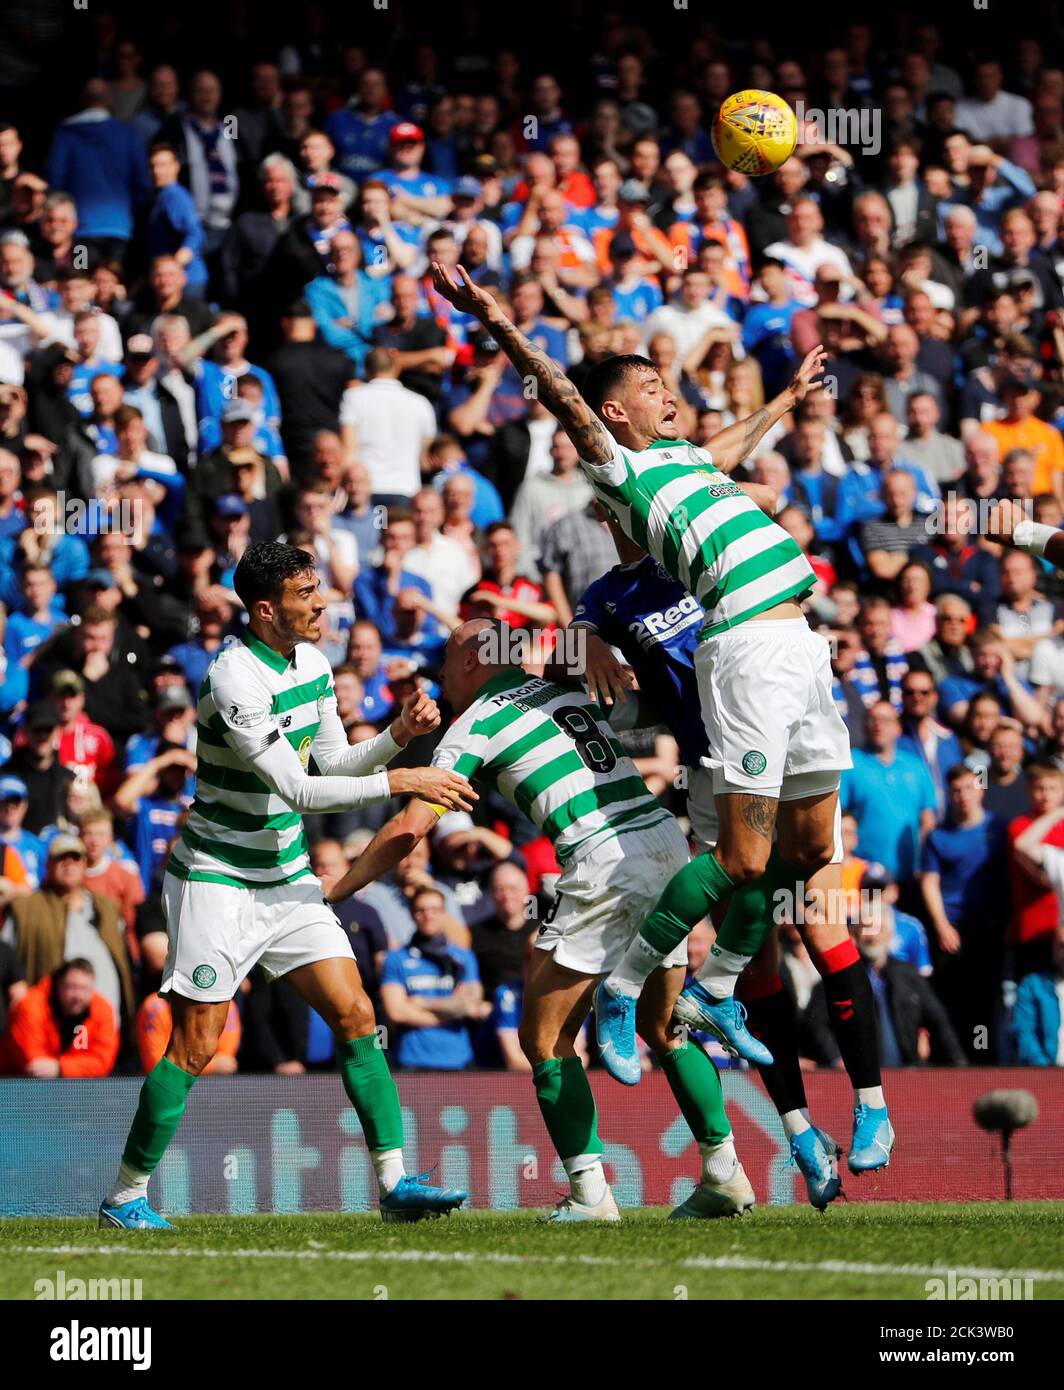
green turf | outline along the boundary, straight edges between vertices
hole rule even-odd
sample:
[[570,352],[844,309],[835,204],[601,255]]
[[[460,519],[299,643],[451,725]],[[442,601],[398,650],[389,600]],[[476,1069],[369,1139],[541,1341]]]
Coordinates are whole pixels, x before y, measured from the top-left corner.
[[[931,1268],[1050,1272],[1034,1281],[1035,1299],[1064,1299],[1064,1204],[1052,1203],[836,1206],[823,1216],[803,1207],[765,1207],[734,1221],[668,1222],[659,1210],[628,1214],[619,1226],[545,1226],[532,1213],[460,1213],[448,1219],[398,1226],[373,1216],[323,1215],[187,1218],[172,1233],[98,1231],[93,1220],[24,1219],[0,1221],[0,1299],[33,1298],[36,1279],[111,1278],[141,1279],[143,1298],[506,1299],[675,1298],[926,1298]],[[807,1269],[740,1267],[744,1261],[813,1266]],[[741,1263],[739,1268],[700,1268],[700,1262],[724,1259]],[[119,1253],[93,1254],[97,1246]],[[831,1269],[836,1260],[852,1268]]]

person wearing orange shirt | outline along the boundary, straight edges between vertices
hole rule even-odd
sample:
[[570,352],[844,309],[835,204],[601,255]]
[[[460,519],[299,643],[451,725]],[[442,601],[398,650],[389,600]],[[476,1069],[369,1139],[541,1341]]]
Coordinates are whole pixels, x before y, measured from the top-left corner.
[[1025,450],[1035,458],[1035,470],[1032,489],[1034,495],[1051,492],[1064,499],[1064,440],[1057,429],[1033,414],[1041,396],[1033,378],[1013,376],[1007,378],[1000,389],[1005,406],[1005,416],[1001,420],[985,422],[981,428],[998,442],[1002,458],[1015,449]]
[[724,284],[729,295],[744,301],[748,298],[751,274],[750,250],[744,226],[727,213],[727,189],[721,174],[705,173],[696,178],[693,187],[695,214],[691,220],[679,220],[668,231],[669,241],[686,255],[688,265],[693,265],[702,246],[708,242],[717,242],[724,250]]
[[596,196],[591,179],[581,166],[581,153],[579,141],[573,134],[559,133],[549,141],[550,156],[557,175],[557,189],[571,207],[582,209],[594,207]]
[[[172,1030],[172,1011],[165,997],[156,992],[146,997],[138,1011],[136,1019],[136,1040],[142,1068],[145,1074],[150,1073],[164,1055]],[[241,1043],[242,1033],[238,1008],[234,999],[230,1004],[225,1024],[214,1056],[204,1069],[204,1074],[231,1074],[237,1071],[237,1055]]]
[[29,989],[11,1010],[9,1030],[0,1041],[0,1074],[41,1078],[64,1077],[104,1077],[111,1073],[119,1051],[119,1036],[114,1011],[109,1002],[95,990],[95,974],[92,963],[82,957],[64,961],[56,970]]
[[840,829],[843,852],[843,857],[840,867],[840,877],[841,889],[846,896],[847,908],[847,915],[852,921],[860,916],[862,878],[868,865],[867,861],[856,856],[855,852],[859,836],[856,818],[851,815],[842,815]]
[[145,890],[136,860],[121,856],[116,845],[112,812],[102,808],[83,813],[79,818],[79,829],[86,853],[85,879],[92,891],[107,896],[118,904],[125,928],[126,942],[132,961],[140,963],[140,948],[136,930],[137,909],[145,899]]

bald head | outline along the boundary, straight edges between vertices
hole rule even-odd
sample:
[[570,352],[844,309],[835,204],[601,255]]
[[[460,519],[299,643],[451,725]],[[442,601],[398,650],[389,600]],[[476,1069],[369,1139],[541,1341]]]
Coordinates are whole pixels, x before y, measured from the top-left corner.
[[496,676],[513,669],[516,663],[512,659],[513,645],[509,626],[495,618],[475,617],[459,625],[448,639],[440,672],[440,679],[445,697],[458,715],[467,709],[484,685]]

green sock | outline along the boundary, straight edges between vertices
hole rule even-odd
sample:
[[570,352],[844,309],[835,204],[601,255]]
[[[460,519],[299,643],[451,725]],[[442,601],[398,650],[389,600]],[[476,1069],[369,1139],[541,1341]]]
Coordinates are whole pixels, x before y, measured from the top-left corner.
[[348,1040],[338,1046],[338,1057],[341,1077],[346,1093],[357,1113],[370,1151],[402,1149],[403,1143],[403,1126],[398,1093],[376,1033],[364,1037]]
[[534,1065],[532,1075],[538,1103],[552,1142],[562,1161],[589,1154],[602,1154],[604,1150],[598,1135],[595,1101],[582,1063],[578,1057],[568,1057],[563,1059],[551,1058]]
[[796,885],[795,870],[786,864],[774,847],[762,877],[733,890],[725,918],[717,934],[716,945],[723,951],[728,951],[738,956],[754,957],[776,922],[776,917],[780,902],[775,896],[781,888],[789,894],[788,907],[793,909]]
[[688,1042],[667,1052],[660,1060],[663,1072],[696,1141],[710,1145],[720,1144],[731,1135],[731,1127],[726,1115],[720,1077],[713,1062],[699,1046]]
[[198,1078],[163,1057],[146,1077],[141,1089],[138,1105],[123,1154],[123,1161],[129,1169],[145,1174],[153,1173],[176,1131],[184,1112],[187,1095]]
[[644,923],[619,964],[609,977],[608,984],[621,993],[639,995],[646,979],[680,944],[698,922],[708,915],[713,904],[727,897],[733,890],[733,882],[711,852],[696,857],[675,874],[666,887],[653,911]]

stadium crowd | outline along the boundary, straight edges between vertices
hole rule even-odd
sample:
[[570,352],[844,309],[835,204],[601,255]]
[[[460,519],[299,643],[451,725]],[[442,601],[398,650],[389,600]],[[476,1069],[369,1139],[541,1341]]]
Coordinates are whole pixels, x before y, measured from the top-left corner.
[[[834,638],[835,697],[850,729],[855,767],[843,777],[845,880],[878,1005],[884,1064],[1064,1063],[1064,948],[1056,886],[1064,881],[1064,584],[1052,567],[982,537],[989,499],[1023,498],[1039,522],[1064,521],[1064,80],[1060,32],[1020,15],[1008,51],[951,46],[939,26],[901,15],[886,38],[861,19],[791,49],[761,38],[741,47],[671,10],[659,33],[612,10],[591,23],[577,63],[535,65],[481,32],[469,5],[443,46],[410,35],[369,42],[332,6],[309,3],[272,44],[258,34],[220,62],[175,15],[158,41],[107,13],[88,13],[77,110],[27,130],[11,105],[0,127],[0,907],[0,1073],[67,1077],[152,1068],[169,1037],[169,1007],[157,988],[167,946],[158,893],[168,849],[194,793],[197,690],[212,657],[243,625],[232,572],[249,542],[282,538],[314,555],[328,605],[324,640],[350,740],[375,733],[419,682],[431,690],[445,639],[458,619],[485,613],[534,632],[544,658],[590,584],[619,561],[568,442],[489,336],[433,291],[428,261],[464,266],[575,379],[612,352],[645,352],[681,403],[681,435],[702,444],[780,389],[811,345],[827,346],[826,386],[765,436],[744,472],[777,492],[780,522],[808,552],[818,579],[808,618]],[[528,1066],[517,1044],[523,966],[559,870],[547,840],[486,788],[473,816],[451,813],[394,874],[337,908],[402,1067]],[[235,1002],[213,1071],[300,1072],[332,1065],[332,1035],[294,992],[255,973]],[[810,113],[794,158],[757,181],[718,165],[708,131],[723,97],[743,87],[771,88]],[[782,964],[810,1065],[838,1064],[818,978],[791,923],[781,921]],[[396,806],[306,819],[318,875],[336,879]],[[678,745],[664,726],[626,737],[653,792],[684,815]],[[863,112],[874,139],[847,143],[822,115]],[[691,936],[694,965],[713,941],[706,924]],[[428,761],[424,739],[402,760]]]

